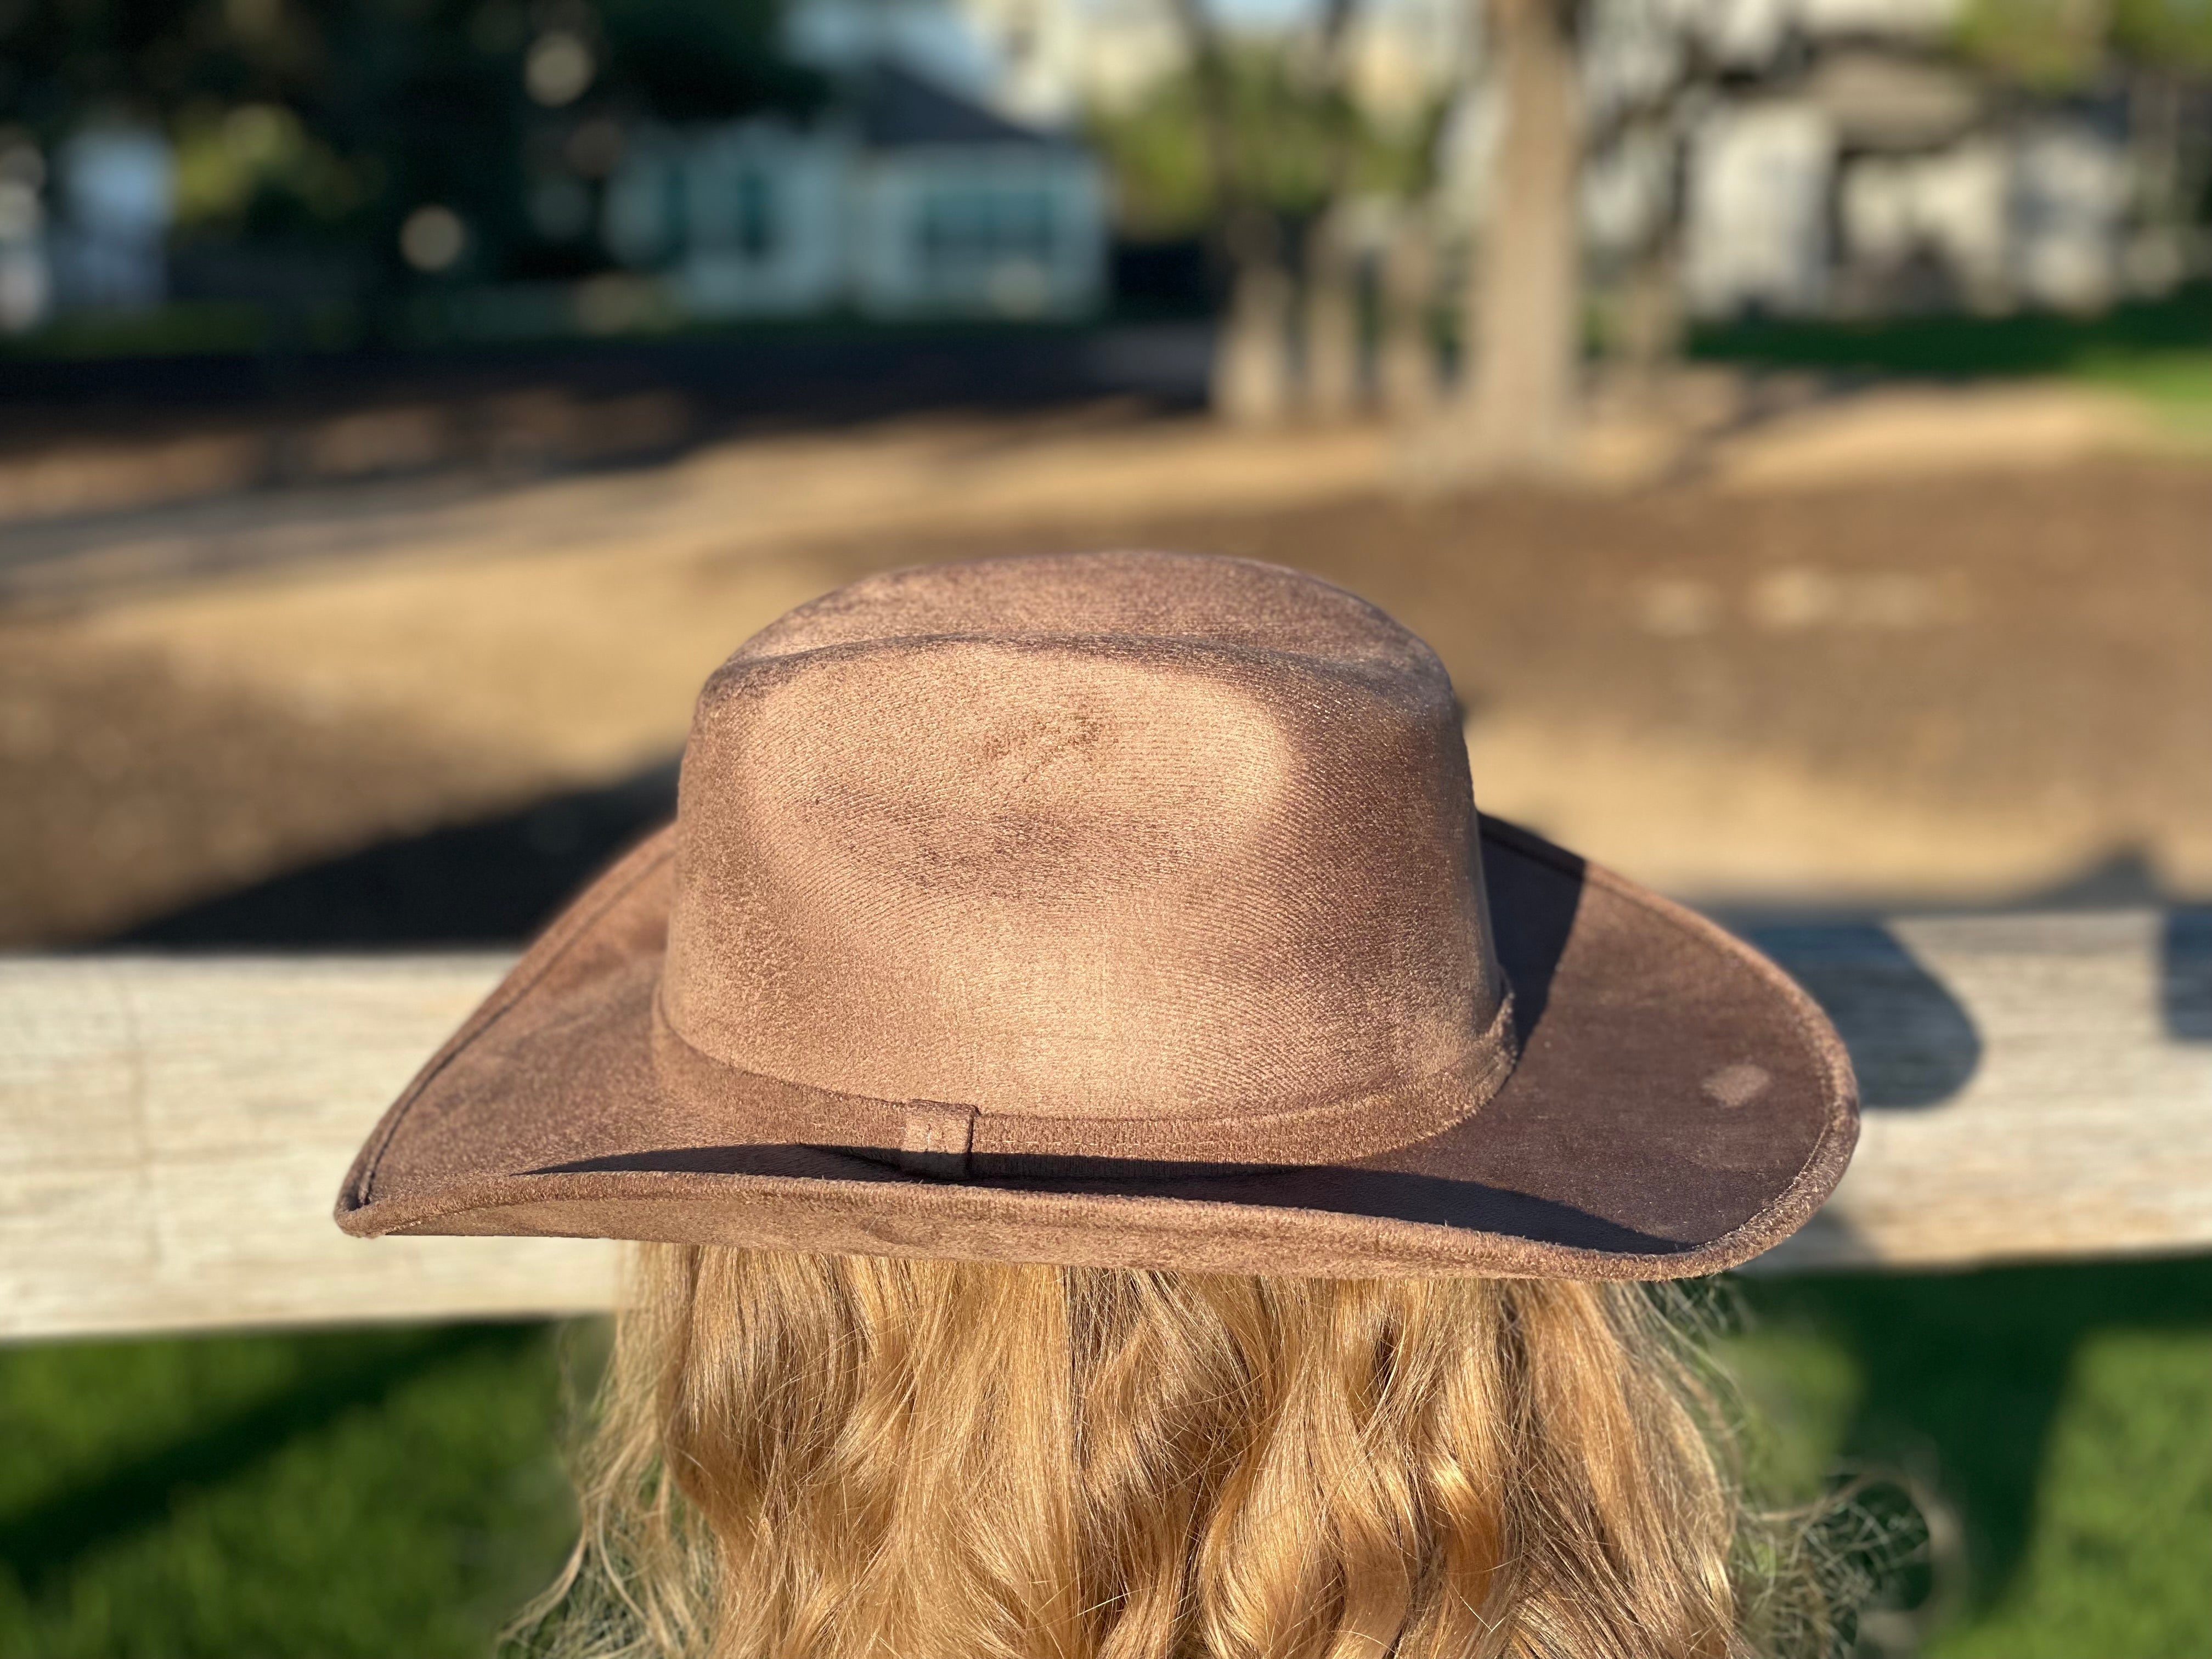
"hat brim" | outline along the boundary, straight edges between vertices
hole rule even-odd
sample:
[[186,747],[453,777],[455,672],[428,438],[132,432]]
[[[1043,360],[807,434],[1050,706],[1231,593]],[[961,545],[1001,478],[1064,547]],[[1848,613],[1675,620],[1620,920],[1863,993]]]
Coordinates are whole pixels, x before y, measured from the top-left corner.
[[1856,1136],[1856,1092],[1847,1056],[1826,1019],[1799,987],[1759,954],[1692,913],[1513,826],[1483,819],[1483,860],[1498,951],[1514,990],[1522,1055],[1509,1080],[1478,1111],[1437,1135],[1341,1164],[1280,1166],[1066,1162],[1014,1176],[918,1175],[864,1149],[731,1139],[663,1084],[652,1052],[652,1009],[670,905],[672,833],[664,830],[600,877],[559,918],[387,1113],[349,1173],[336,1218],[348,1233],[546,1235],[743,1245],[830,1252],[1322,1276],[1491,1275],[1662,1279],[1704,1274],[1745,1261],[1801,1227],[1840,1179]]

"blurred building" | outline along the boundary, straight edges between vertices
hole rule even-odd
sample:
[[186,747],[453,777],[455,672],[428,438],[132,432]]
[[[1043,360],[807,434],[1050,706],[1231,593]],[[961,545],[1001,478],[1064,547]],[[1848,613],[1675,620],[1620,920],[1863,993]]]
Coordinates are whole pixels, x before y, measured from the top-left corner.
[[[1688,151],[1684,234],[1686,295],[1698,313],[1865,313],[2027,307],[2092,310],[2148,285],[2141,244],[2158,229],[2133,222],[2136,185],[2124,112],[2108,107],[1998,101],[1965,72],[1863,39],[1819,53],[1804,70],[1751,95],[1722,102],[1695,128]],[[2179,249],[2161,272],[2168,282],[2180,274]]]
[[1185,40],[1171,5],[1164,0],[796,0],[787,16],[787,43],[799,58],[836,70],[890,60],[1018,122],[1057,129],[1072,128],[1090,108],[1126,106],[1185,64]]
[[1082,315],[1104,298],[1108,232],[1105,184],[1097,158],[1069,136],[1012,121],[896,62],[882,61],[844,79],[845,94],[822,118],[804,126],[778,118],[688,128],[648,126],[635,133],[606,193],[604,230],[610,250],[627,266],[664,273],[685,310],[703,317],[790,316],[849,309],[876,317]]
[[140,125],[102,122],[88,125],[59,146],[57,171],[62,218],[50,236],[53,298],[63,307],[103,310],[140,310],[157,306],[167,296],[166,240],[174,210],[174,163],[171,144],[160,132]]
[[[1018,120],[1054,127],[1072,127],[1088,112],[1123,110],[1188,66],[1188,42],[1172,0],[799,0],[790,14],[791,40],[799,55],[818,63],[849,63],[859,54],[896,58]],[[1354,96],[1369,113],[1388,122],[1424,117],[1465,77],[1478,7],[1460,0],[1364,0],[1353,9],[1346,37],[1348,79]],[[1310,9],[1270,0],[1206,0],[1211,15],[1231,36],[1273,37],[1310,22]]]
[[[2087,310],[2171,286],[2203,264],[2188,228],[2147,210],[2140,142],[2124,98],[2096,94],[2042,98],[1997,88],[1948,51],[1964,0],[1596,0],[1583,39],[1590,155],[1584,178],[1585,239],[1598,265],[1617,272],[1662,253],[1675,264],[1686,306],[1698,314],[1864,315],[1900,312],[2045,307]],[[1493,93],[1479,73],[1446,131],[1443,196],[1449,214],[1479,228],[1499,120]]]

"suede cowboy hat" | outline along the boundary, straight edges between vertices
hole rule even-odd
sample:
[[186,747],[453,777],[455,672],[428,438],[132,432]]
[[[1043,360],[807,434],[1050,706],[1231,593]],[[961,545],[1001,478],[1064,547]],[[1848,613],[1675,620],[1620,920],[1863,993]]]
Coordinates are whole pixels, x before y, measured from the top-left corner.
[[741,646],[703,687],[684,753],[676,819],[586,888],[411,1084],[359,1153],[336,1209],[348,1233],[585,1235],[848,1253],[1330,1276],[1681,1277],[1740,1263],[1801,1226],[1839,1180],[1856,1135],[1856,1089],[1844,1051],[1815,1005],[1754,951],[1672,902],[1475,809],[1453,688],[1430,648],[1373,605],[1303,574],[1246,561],[1125,551],[944,564],[867,580],[802,606]]

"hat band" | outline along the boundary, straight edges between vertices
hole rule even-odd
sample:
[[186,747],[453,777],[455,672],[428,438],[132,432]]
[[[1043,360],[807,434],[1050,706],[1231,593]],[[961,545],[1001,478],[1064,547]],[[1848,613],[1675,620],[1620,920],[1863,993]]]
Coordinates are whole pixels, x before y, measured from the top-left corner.
[[1308,1165],[1346,1163],[1430,1138],[1472,1115],[1503,1086],[1518,1060],[1510,991],[1462,1061],[1406,1086],[1275,1112],[1203,1118],[1152,1116],[1064,1116],[992,1111],[969,1104],[924,1099],[897,1101],[836,1091],[756,1073],[714,1058],[693,1046],[667,1019],[657,988],[653,1000],[651,1043],[654,1066],[665,1086],[732,1144],[824,1146],[882,1158],[911,1173],[937,1176],[1115,1174],[1116,1164]]

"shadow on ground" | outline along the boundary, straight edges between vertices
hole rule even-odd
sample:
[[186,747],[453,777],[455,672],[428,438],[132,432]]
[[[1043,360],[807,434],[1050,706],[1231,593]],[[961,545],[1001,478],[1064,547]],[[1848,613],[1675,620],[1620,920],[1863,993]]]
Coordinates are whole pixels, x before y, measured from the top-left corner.
[[0,1651],[57,1659],[225,1659],[240,1654],[326,1656],[326,1659],[459,1659],[493,1652],[495,1632],[556,1571],[575,1525],[556,1448],[566,1353],[586,1386],[599,1349],[533,1325],[204,1336],[0,1346]]
[[524,1325],[477,1325],[389,1333],[301,1338],[301,1373],[281,1389],[194,1424],[189,1431],[0,1517],[0,1557],[34,1598],[63,1578],[80,1559],[164,1522],[183,1492],[232,1481],[295,1439],[319,1434],[348,1413],[376,1407],[403,1383],[479,1352],[506,1357],[543,1340],[538,1328]]
[[189,906],[112,938],[112,945],[186,948],[327,949],[517,943],[534,933],[599,869],[674,815],[678,764],[672,759],[612,785],[568,793],[477,822],[395,839]]
[[2212,1257],[2168,1261],[2016,1267],[1950,1275],[1798,1277],[1747,1280],[1743,1291],[1759,1326],[1808,1330],[1844,1349],[1861,1376],[1860,1404],[1844,1438],[1843,1454],[1856,1468],[1902,1473],[1954,1507],[1963,1534],[1966,1583],[1959,1588],[1968,1608],[1987,1608],[2014,1587],[2051,1494],[2045,1486],[2051,1435],[2085,1345],[2106,1332],[2212,1330]]

